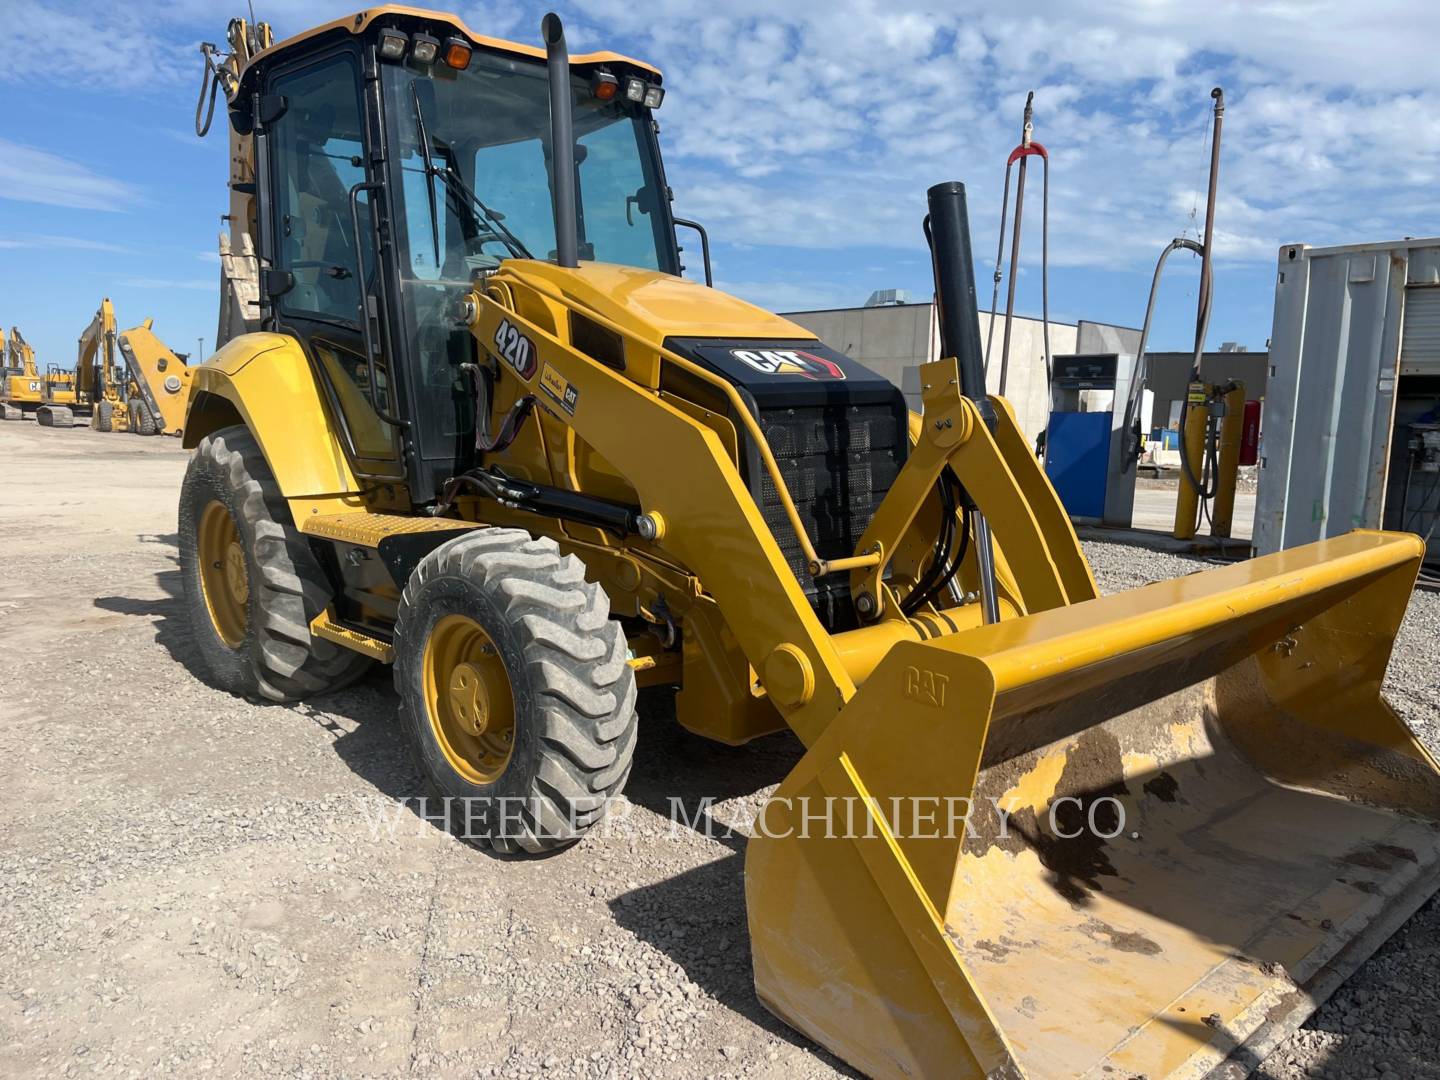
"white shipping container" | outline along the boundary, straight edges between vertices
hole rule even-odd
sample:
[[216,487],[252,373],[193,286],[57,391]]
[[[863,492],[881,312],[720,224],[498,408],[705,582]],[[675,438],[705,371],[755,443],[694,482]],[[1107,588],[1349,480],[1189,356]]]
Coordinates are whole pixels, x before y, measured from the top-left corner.
[[1411,424],[1423,422],[1440,404],[1440,237],[1324,248],[1285,244],[1279,252],[1254,541],[1256,554],[1266,554],[1358,528],[1393,528],[1431,534],[1431,558],[1440,557],[1436,499],[1426,497],[1422,468],[1412,447],[1418,437]]

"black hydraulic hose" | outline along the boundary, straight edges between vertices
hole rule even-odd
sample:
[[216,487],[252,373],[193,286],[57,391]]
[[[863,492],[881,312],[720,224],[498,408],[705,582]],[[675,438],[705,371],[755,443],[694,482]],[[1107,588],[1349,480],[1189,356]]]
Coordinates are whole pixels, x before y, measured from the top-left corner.
[[[936,484],[941,498],[943,519],[941,532],[931,564],[901,605],[902,612],[908,616],[936,599],[957,575],[970,548],[970,499],[952,470],[947,465]],[[959,548],[955,549],[955,535],[959,533]],[[957,530],[956,513],[960,518]]]
[[[219,73],[213,58],[220,53],[213,43],[205,42],[200,46],[206,67],[202,73],[202,84],[195,112],[195,130],[197,136],[203,138],[208,132],[211,126],[220,84]],[[206,109],[207,89],[208,91],[208,109]],[[202,110],[204,114],[202,121]]]
[[941,503],[941,518],[940,527],[930,563],[901,605],[902,613],[911,615],[929,601],[939,581],[945,573],[953,550],[956,508],[951,489],[943,471],[935,486]]
[[963,564],[970,547],[970,499],[952,470],[948,466],[942,475],[943,482],[953,487],[952,498],[952,505],[958,505],[960,517],[959,530],[960,543],[958,549],[939,578],[929,590],[925,599],[927,603],[935,601],[954,579]]

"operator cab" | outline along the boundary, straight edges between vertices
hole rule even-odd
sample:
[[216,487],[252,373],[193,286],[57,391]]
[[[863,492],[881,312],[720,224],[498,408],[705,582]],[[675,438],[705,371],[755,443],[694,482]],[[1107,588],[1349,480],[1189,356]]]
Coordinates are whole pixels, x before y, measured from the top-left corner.
[[[292,335],[306,345],[357,471],[370,480],[408,482],[415,503],[433,499],[444,480],[474,464],[475,390],[468,365],[476,363],[476,341],[457,317],[461,299],[505,259],[556,259],[551,123],[544,52],[475,35],[456,20],[408,9],[384,8],[342,20],[260,52],[244,70],[230,110],[237,132],[255,134],[261,328]],[[609,53],[571,58],[578,257],[678,275],[682,270],[652,112],[664,97],[657,71]]]

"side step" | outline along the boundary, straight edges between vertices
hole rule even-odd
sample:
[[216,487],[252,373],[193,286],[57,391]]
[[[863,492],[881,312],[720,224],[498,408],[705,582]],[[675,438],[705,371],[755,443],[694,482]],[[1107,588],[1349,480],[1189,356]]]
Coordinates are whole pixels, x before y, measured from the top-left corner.
[[393,646],[389,643],[344,626],[335,621],[331,612],[328,608],[310,622],[310,632],[315,637],[335,643],[386,664],[393,663]]
[[374,550],[384,564],[397,589],[403,590],[417,564],[431,552],[448,540],[486,526],[480,523],[418,515],[380,514],[361,511],[353,513],[302,516],[298,524],[303,534],[345,545]]
[[382,542],[395,537],[444,533],[457,533],[485,527],[479,523],[418,515],[383,514],[362,512],[308,516],[298,522],[300,530],[304,534],[370,548],[379,548]]

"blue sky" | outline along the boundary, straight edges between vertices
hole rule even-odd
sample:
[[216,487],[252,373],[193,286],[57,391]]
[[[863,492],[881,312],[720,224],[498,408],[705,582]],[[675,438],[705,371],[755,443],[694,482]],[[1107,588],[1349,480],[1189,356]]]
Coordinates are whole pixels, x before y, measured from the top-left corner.
[[[678,212],[710,226],[718,285],[778,311],[861,304],[873,289],[902,288],[928,296],[929,268],[920,228],[926,186],[948,178],[967,182],[983,300],[987,303],[1005,155],[1017,140],[1025,91],[1036,90],[1035,136],[1051,150],[1051,316],[1139,325],[1155,257],[1173,235],[1200,227],[1211,85],[1227,88],[1222,196],[1217,216],[1217,294],[1210,339],[1263,347],[1270,330],[1275,251],[1282,242],[1343,243],[1440,233],[1440,93],[1434,72],[1440,5],[1428,3],[1033,2],[1023,5],[733,0],[729,3],[596,1],[554,5],[567,20],[573,49],[608,47],[652,61],[664,69],[669,95],[658,116]],[[157,330],[178,351],[213,346],[217,290],[216,236],[225,205],[226,145],[222,119],[204,142],[192,135],[200,40],[222,41],[229,8],[201,0],[96,5],[49,0],[0,0],[0,325],[19,324],[44,363],[73,363],[76,338],[104,294],[113,298],[123,326],[154,316]],[[1189,347],[1197,264],[1178,256],[1158,317],[1156,348]],[[456,7],[475,31],[536,43],[543,5],[502,0]],[[330,0],[259,0],[256,12],[283,36],[356,9]],[[1031,175],[1018,308],[1039,313],[1039,175]]]

